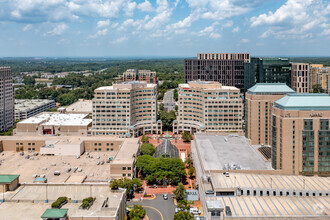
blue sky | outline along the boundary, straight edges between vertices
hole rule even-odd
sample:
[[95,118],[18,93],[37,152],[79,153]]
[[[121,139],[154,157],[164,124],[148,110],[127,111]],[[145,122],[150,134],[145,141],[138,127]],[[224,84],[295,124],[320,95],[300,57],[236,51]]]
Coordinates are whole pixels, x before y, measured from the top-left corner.
[[199,52],[248,52],[253,56],[330,56],[330,0],[325,0],[0,0],[0,57],[29,56],[172,56],[194,57]]

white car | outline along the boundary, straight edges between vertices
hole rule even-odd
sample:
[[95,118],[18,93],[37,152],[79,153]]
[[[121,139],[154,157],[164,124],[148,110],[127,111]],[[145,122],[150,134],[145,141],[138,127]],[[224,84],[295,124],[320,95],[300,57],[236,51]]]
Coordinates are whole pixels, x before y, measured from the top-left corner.
[[194,215],[198,215],[202,213],[201,212],[198,208],[194,207],[193,207],[191,208],[190,208],[189,212]]

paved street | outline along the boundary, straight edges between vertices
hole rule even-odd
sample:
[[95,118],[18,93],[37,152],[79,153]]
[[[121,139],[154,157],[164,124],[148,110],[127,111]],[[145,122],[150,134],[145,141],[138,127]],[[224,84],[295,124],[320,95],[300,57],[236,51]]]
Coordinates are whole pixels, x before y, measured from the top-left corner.
[[170,112],[168,111],[175,110],[175,102],[173,97],[174,93],[174,90],[171,90],[167,91],[164,95],[164,110]]
[[145,200],[137,202],[128,202],[128,205],[132,205],[131,206],[135,204],[142,205],[145,209],[147,213],[149,220],[173,220],[173,217],[175,213],[175,207],[174,203],[173,194],[168,194],[168,200],[164,200],[162,194],[157,194],[155,199],[149,200]]

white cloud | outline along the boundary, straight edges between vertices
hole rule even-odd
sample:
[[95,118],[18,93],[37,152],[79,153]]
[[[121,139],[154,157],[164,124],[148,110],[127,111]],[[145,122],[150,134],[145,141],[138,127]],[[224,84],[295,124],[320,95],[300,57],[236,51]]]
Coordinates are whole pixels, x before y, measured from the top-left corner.
[[233,26],[233,21],[229,21],[225,23],[224,22],[223,27],[227,27],[225,28]]
[[217,33],[217,31],[215,27],[219,24],[218,22],[214,22],[212,25],[205,28],[197,33],[198,36],[207,36],[213,39],[217,39],[221,37],[221,34]]
[[128,37],[123,36],[123,37],[118,38],[114,41],[112,42],[115,44],[119,44],[129,39],[128,38]]
[[259,36],[262,38],[266,38],[270,36],[274,36],[278,38],[308,38],[313,36],[312,32],[316,31],[317,32],[327,30],[323,28],[329,23],[329,18],[330,10],[330,4],[323,0],[287,0],[285,4],[280,7],[274,12],[271,11],[267,13],[264,13],[258,16],[255,16],[250,19],[251,23],[251,27],[265,26],[267,29],[264,33]]
[[234,27],[236,28],[233,28],[232,32],[235,33],[239,31],[241,29],[238,27]]
[[249,39],[243,38],[243,40],[242,38],[240,42],[243,43],[249,43],[251,41]]
[[30,30],[32,28],[32,24],[26,24],[22,29],[23,32]]
[[99,30],[93,35],[88,36],[89,39],[96,38],[100,36],[105,36],[107,34],[108,30],[109,29],[103,28],[105,29]]
[[108,19],[103,21],[98,21],[97,24],[97,28],[102,29],[100,28],[104,28],[108,26],[109,26],[110,22],[110,20]]
[[68,25],[63,23],[56,25],[52,30],[44,34],[44,36],[48,35],[51,36],[55,36],[63,34],[63,33],[68,27]]
[[147,0],[144,1],[144,2],[137,5],[137,8],[141,11],[145,12],[149,12],[153,11],[153,9],[151,3]]

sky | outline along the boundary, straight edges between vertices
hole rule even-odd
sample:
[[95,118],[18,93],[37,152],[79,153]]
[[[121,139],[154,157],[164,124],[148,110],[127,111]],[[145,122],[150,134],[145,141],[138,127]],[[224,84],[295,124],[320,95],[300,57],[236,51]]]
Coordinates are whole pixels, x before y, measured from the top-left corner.
[[249,53],[253,56],[330,56],[330,0],[0,0],[0,57],[40,57],[44,56],[53,57],[63,56],[86,57],[196,57],[198,53]]

